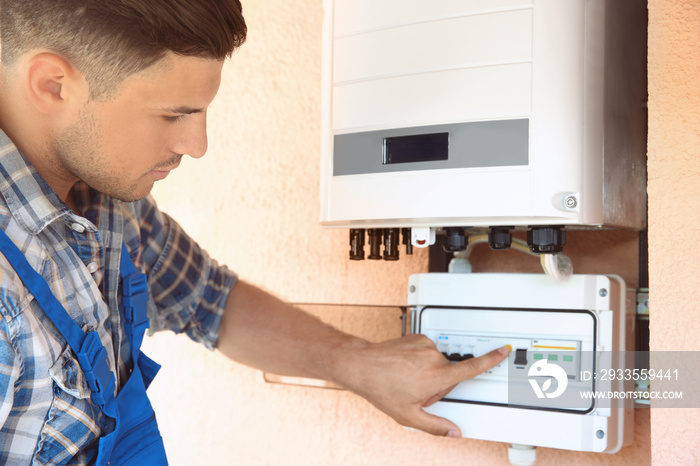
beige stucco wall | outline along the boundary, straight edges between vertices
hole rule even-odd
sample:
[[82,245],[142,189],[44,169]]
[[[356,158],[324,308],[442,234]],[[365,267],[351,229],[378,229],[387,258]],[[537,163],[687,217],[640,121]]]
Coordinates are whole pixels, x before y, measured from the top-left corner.
[[[238,272],[241,276],[293,302],[376,304],[403,304],[408,274],[426,270],[427,257],[424,251],[396,263],[347,261],[347,231],[323,230],[318,224],[319,198],[320,84],[322,8],[320,0],[261,0],[243,3],[250,31],[248,42],[225,67],[221,91],[210,110],[210,148],[207,156],[197,161],[189,159],[154,191],[161,207],[175,217],[211,254]],[[311,465],[358,465],[507,464],[505,444],[436,438],[403,429],[359,398],[347,392],[264,383],[260,372],[239,365],[179,337],[163,333],[146,341],[146,352],[165,366],[150,389],[172,464]],[[652,309],[652,347],[657,348],[695,347],[700,318],[691,316],[698,301],[698,257],[692,248],[693,235],[698,229],[699,177],[698,48],[700,11],[696,0],[654,1],[650,4],[650,218]],[[538,464],[648,464],[652,455],[658,464],[698,463],[698,418],[694,412],[654,413],[652,430],[648,410],[637,410],[634,445],[615,455],[596,455],[540,449]],[[635,234],[627,232],[571,233],[567,253],[573,257],[578,273],[620,273],[631,287],[637,284],[637,248]],[[538,264],[516,252],[490,253],[487,247],[474,252],[475,271],[507,270],[537,271]],[[369,330],[376,324],[369,320],[361,324]]]
[[[649,134],[648,138],[650,271],[650,304],[653,314],[651,322],[651,350],[700,350],[700,277],[700,252],[686,238],[694,238],[700,231],[700,3],[696,0],[649,0]],[[700,445],[697,440],[700,429],[700,409],[676,410],[656,410],[652,414],[652,449],[654,464],[700,464]]]

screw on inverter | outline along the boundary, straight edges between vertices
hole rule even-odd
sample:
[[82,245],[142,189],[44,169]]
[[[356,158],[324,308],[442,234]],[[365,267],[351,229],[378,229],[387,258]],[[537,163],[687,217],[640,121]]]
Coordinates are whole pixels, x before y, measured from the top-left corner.
[[400,235],[400,228],[389,228],[384,230],[384,260],[391,261],[395,261],[399,259],[399,253],[398,246]]
[[445,239],[444,243],[443,248],[445,252],[452,253],[466,250],[467,244],[467,239],[465,235],[464,228],[451,228],[445,228]]
[[558,253],[562,251],[563,247],[566,243],[566,233],[562,228],[562,226],[536,226],[538,227],[533,227],[528,231],[527,238],[528,245],[533,253],[542,254],[547,254]]
[[382,259],[382,254],[381,256],[380,251],[382,240],[382,229],[368,229],[370,252],[367,259],[374,260],[378,260]]
[[409,228],[402,228],[402,242],[406,247],[406,254],[408,255],[412,255],[413,251],[413,246],[411,240],[411,229]]
[[506,250],[510,248],[512,243],[512,235],[510,230],[515,227],[491,227],[488,236],[488,240],[490,248],[494,250]]
[[564,205],[568,208],[572,209],[577,207],[578,205],[578,201],[576,197],[576,196],[571,195],[571,196],[566,197],[564,201]]
[[352,260],[364,260],[365,230],[363,229],[350,229],[350,247],[349,258]]

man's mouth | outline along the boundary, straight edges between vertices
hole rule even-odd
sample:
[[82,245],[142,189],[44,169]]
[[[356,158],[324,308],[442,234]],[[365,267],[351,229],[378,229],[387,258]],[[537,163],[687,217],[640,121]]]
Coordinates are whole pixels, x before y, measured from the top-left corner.
[[158,166],[153,169],[150,173],[156,180],[161,180],[167,177],[170,172],[178,167],[181,161],[182,155],[178,155],[176,158],[168,160],[164,166]]
[[152,170],[151,174],[156,180],[160,180],[164,179],[169,175],[171,170]]

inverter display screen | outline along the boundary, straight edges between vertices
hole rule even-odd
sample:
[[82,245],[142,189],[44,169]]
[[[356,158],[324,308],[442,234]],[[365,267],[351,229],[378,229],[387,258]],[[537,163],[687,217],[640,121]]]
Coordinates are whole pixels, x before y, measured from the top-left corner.
[[448,160],[449,132],[431,134],[415,135],[392,137],[384,138],[383,143],[383,158],[382,162],[384,165],[393,164],[436,161]]

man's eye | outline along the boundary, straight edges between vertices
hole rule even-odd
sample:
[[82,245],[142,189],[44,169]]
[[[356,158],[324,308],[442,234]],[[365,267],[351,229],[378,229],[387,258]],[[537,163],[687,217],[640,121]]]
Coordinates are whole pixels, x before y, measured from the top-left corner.
[[181,115],[173,116],[163,116],[164,119],[168,122],[176,122],[181,120],[185,118],[188,115],[182,114]]

